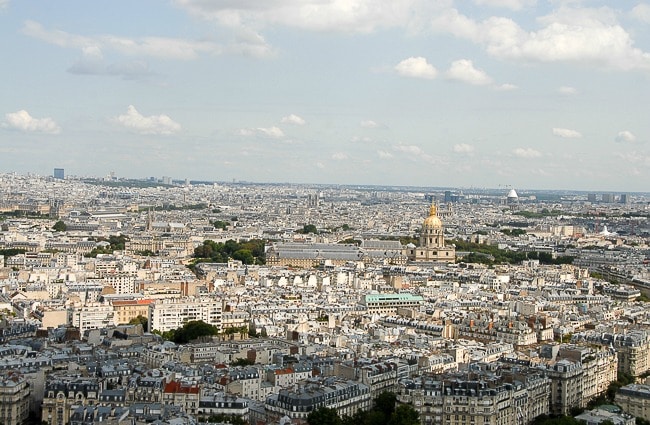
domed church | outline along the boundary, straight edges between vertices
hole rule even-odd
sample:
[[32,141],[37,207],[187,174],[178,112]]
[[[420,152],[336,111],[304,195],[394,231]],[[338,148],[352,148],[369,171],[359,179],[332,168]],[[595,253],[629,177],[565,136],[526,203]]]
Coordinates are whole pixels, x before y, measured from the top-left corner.
[[455,246],[445,246],[443,224],[437,214],[437,209],[435,203],[432,203],[429,210],[429,215],[423,222],[420,235],[419,246],[407,245],[406,253],[409,260],[416,262],[455,262]]

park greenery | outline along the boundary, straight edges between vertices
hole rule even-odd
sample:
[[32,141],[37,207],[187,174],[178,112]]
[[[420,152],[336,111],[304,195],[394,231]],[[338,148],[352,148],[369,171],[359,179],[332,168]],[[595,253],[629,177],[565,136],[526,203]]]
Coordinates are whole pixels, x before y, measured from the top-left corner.
[[362,242],[361,240],[352,238],[348,238],[338,242],[338,244],[347,244],[360,246]]
[[14,256],[19,254],[23,254],[27,251],[26,250],[21,248],[10,248],[6,249],[0,249],[0,255],[5,257],[5,258]]
[[63,221],[59,220],[54,224],[52,228],[53,230],[58,232],[65,231],[67,230],[67,226]]
[[247,265],[256,264],[261,265],[265,264],[265,241],[257,239],[239,242],[233,240],[229,240],[224,243],[210,240],[205,240],[203,244],[195,248],[193,257],[195,258],[190,266],[192,270],[197,263],[203,262],[226,263],[231,259],[238,260]]
[[504,234],[510,236],[515,236],[513,237],[524,235],[526,234],[526,231],[518,228],[514,229],[503,228],[501,231]]
[[[220,335],[226,338],[230,337],[236,334],[253,336],[249,331],[247,326],[235,327],[230,327],[225,329],[220,332],[218,328],[201,320],[196,321],[190,321],[184,324],[181,328],[174,329],[163,332],[156,330],[152,332],[162,336],[165,339],[180,344],[184,344],[205,336],[215,336]],[[149,321],[143,316],[139,316],[128,323],[130,324],[142,324],[146,330]],[[248,362],[248,359],[241,359],[240,362]]]
[[419,413],[411,405],[405,404],[396,404],[396,394],[389,392],[383,392],[374,399],[373,407],[367,411],[360,410],[351,416],[340,417],[334,408],[321,407],[313,411],[308,415],[307,419],[308,425],[420,425]]
[[212,224],[215,228],[216,229],[226,230],[230,224],[229,222],[220,220],[215,220]]
[[145,317],[141,315],[139,315],[135,318],[131,319],[128,323],[130,325],[142,325],[143,330],[144,332],[148,332],[148,318]]
[[489,265],[502,264],[506,263],[511,264],[516,264],[526,260],[538,260],[542,264],[571,264],[575,257],[571,256],[561,256],[554,258],[551,253],[533,251],[533,252],[512,251],[498,248],[496,245],[481,244],[455,239],[446,242],[456,246],[456,252],[470,252],[466,255],[457,261],[459,262],[470,263],[479,263]]
[[230,366],[237,367],[253,366],[255,363],[254,361],[247,358],[238,358],[232,362]]
[[109,242],[105,247],[96,247],[90,252],[84,255],[86,257],[93,258],[100,254],[111,254],[117,250],[124,250],[126,242],[129,240],[127,236],[121,235],[112,235],[108,238],[102,237],[98,237],[93,240],[96,242]]
[[316,226],[312,224],[305,224],[302,229],[299,229],[295,232],[302,234],[319,234],[319,232]]
[[196,321],[188,321],[183,327],[163,332],[155,331],[153,332],[161,335],[163,339],[171,341],[178,344],[185,344],[204,336],[215,336],[219,334],[219,329],[215,326],[208,324],[201,320]]

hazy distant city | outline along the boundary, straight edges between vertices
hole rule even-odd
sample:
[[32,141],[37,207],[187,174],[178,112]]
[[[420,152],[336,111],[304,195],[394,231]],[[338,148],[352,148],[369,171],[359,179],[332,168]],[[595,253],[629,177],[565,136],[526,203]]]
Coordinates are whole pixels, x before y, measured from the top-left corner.
[[3,399],[0,419],[6,424],[192,423],[313,424],[367,420],[378,415],[387,423],[408,416],[411,424],[528,424],[550,417],[629,424],[648,419],[650,360],[650,246],[650,195],[637,193],[538,191],[513,188],[474,189],[207,182],[161,177],[126,179],[111,174],[98,178],[73,178],[57,167],[50,176],[0,174],[1,335],[0,389]]

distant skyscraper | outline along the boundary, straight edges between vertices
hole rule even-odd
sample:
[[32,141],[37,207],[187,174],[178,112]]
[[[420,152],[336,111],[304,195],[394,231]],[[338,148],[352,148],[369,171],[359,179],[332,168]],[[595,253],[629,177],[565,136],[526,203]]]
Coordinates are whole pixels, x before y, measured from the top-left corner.
[[603,193],[602,196],[602,202],[605,203],[612,203],[614,198],[612,194],[608,193]]
[[587,201],[593,203],[595,203],[597,201],[597,197],[595,193],[588,193],[587,196]]
[[628,204],[629,202],[629,196],[626,194],[621,194],[619,200],[620,198],[620,203],[624,204]]
[[64,179],[65,177],[64,169],[62,168],[54,168],[53,175],[54,178],[59,179]]

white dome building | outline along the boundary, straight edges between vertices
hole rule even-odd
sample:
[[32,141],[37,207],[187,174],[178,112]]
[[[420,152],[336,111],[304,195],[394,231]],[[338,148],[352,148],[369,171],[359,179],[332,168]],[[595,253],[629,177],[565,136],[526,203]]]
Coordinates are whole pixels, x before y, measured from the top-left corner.
[[507,203],[510,204],[514,204],[518,203],[519,198],[517,192],[514,190],[516,189],[510,189],[510,190],[507,195]]

